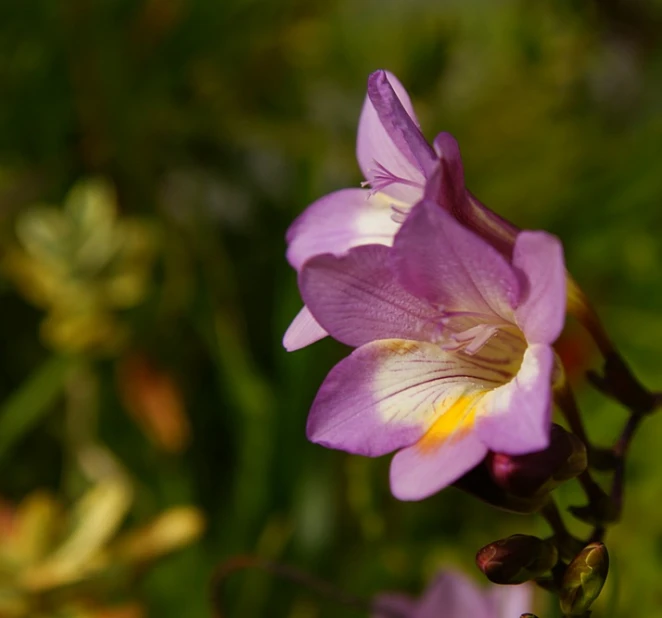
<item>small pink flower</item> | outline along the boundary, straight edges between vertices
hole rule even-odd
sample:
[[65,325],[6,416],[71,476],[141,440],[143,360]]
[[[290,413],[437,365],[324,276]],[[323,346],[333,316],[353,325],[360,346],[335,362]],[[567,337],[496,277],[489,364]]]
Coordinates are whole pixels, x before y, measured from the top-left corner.
[[397,450],[390,469],[392,494],[403,500],[419,500],[442,489],[479,463],[489,450],[516,455],[542,450],[549,444],[555,355],[551,346],[562,330],[565,316],[566,282],[562,248],[557,238],[543,232],[521,232],[516,238],[511,261],[435,203],[424,199],[412,209],[390,248],[374,244],[350,249],[341,256],[325,254],[307,260],[299,275],[299,288],[310,312],[325,331],[338,340],[357,349],[332,369],[314,400],[306,428],[309,439],[325,446],[368,456],[379,456]]
[[390,618],[397,616],[404,618],[518,618],[521,614],[532,611],[533,597],[533,587],[528,584],[513,586],[501,586],[493,585],[486,588],[477,587],[469,578],[458,572],[446,571],[438,574],[419,599],[402,594],[386,593],[377,596],[374,601],[374,609],[370,618]]

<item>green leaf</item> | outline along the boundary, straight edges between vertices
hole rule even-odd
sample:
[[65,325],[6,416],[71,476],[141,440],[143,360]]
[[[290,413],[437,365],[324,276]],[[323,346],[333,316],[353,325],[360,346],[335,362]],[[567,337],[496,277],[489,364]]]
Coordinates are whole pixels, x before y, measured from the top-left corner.
[[36,370],[0,407],[0,461],[1,463],[13,447],[27,432],[31,430],[50,409],[62,390],[67,376],[72,364],[72,358],[54,355]]

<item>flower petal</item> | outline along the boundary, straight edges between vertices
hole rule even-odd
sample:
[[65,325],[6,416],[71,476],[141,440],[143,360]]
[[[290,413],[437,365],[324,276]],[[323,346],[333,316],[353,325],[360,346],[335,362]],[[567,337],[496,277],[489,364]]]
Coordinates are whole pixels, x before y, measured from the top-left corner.
[[393,74],[381,70],[370,75],[368,82],[368,91],[360,117],[357,142],[357,158],[361,169],[367,181],[371,183],[373,189],[381,191],[408,204],[412,204],[421,197],[426,173],[431,167],[436,158],[434,152],[425,139],[421,132],[409,98],[404,88]]
[[510,261],[512,256],[513,248],[519,229],[514,225],[485,206],[466,189],[462,162],[459,147],[454,137],[448,133],[440,133],[434,140],[434,148],[440,159],[429,176],[425,187],[425,197],[447,209],[459,222],[485,240]]
[[552,399],[552,373],[554,365],[554,352],[550,346],[542,344],[533,344],[527,348],[517,375],[511,381],[487,394],[483,400],[482,414],[477,417],[476,428],[479,435],[486,445],[493,451],[516,455],[539,451],[548,446],[551,423]]
[[398,284],[388,266],[389,247],[369,245],[354,248],[341,258],[330,255],[318,256],[308,261],[300,273],[299,286],[303,298],[313,315],[334,338],[350,346],[357,347],[373,340],[395,338],[421,340],[431,340],[434,336],[439,318],[438,312],[425,302],[412,296]]
[[436,449],[428,450],[417,444],[401,450],[393,457],[390,470],[390,481],[392,494],[400,500],[421,500],[448,486],[474,467],[486,456],[488,450],[473,430],[453,439],[444,441]]
[[305,305],[294,319],[288,328],[283,338],[283,345],[287,351],[294,351],[307,346],[329,335],[318,323]]
[[439,158],[429,175],[425,190],[425,196],[432,201],[439,204],[448,209],[462,222],[462,211],[460,207],[466,199],[466,193],[463,166],[458,143],[450,133],[444,132],[437,135],[433,143],[434,149]]
[[427,588],[412,618],[438,618],[443,615],[443,618],[514,618],[514,616],[502,616],[493,613],[483,590],[477,586],[467,577],[459,572],[447,571],[439,573]]
[[513,321],[513,308],[517,305],[520,294],[519,282],[515,273],[504,257],[484,240],[459,223],[446,211],[430,201],[423,201],[414,207],[396,237],[393,248],[392,261],[401,284],[412,294],[440,306],[445,310],[471,311],[483,314],[487,317],[496,315],[508,321]]
[[456,217],[467,227],[484,239],[508,260],[511,260],[514,244],[517,236],[520,231],[516,226],[482,204],[477,198],[467,191],[466,200],[462,203],[462,208],[455,211]]
[[520,304],[515,311],[518,324],[528,340],[534,343],[551,344],[558,338],[564,326],[566,309],[566,273],[562,245],[556,237],[541,231],[524,231],[519,234],[515,244],[512,264],[523,272],[527,284]]
[[488,600],[490,604],[491,612],[488,616],[496,618],[513,618],[532,611],[533,607],[534,587],[529,583],[517,585],[496,585],[491,587],[488,592]]
[[376,596],[371,605],[371,618],[392,618],[394,614],[405,618],[414,615],[417,605],[417,601],[413,597],[399,593],[383,593]]
[[372,195],[368,190],[356,189],[346,189],[329,194],[310,205],[293,223],[288,230],[287,235],[288,248],[287,259],[294,268],[299,270],[305,261],[313,256],[328,253],[339,255],[345,252],[351,247],[366,244],[381,244],[390,246],[400,225],[393,221],[389,200],[378,194]]
[[[458,404],[464,400],[474,399],[503,382],[503,378],[497,369],[478,362],[468,355],[445,352],[436,344],[395,339],[372,342],[359,348],[333,368],[322,385],[312,406],[307,425],[307,435],[310,440],[328,447],[370,456],[378,456],[415,443],[425,435],[425,442],[418,447],[427,454],[446,441],[452,442],[463,430],[466,419]],[[465,406],[467,414],[473,410]]]

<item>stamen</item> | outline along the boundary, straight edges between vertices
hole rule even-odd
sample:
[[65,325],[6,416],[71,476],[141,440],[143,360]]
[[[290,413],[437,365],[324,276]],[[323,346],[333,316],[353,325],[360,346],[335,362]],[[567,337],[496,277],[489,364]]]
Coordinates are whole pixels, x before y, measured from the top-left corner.
[[442,349],[453,351],[461,349],[469,355],[473,355],[479,351],[498,330],[496,326],[485,324],[478,324],[462,332],[451,334],[452,341],[442,345]]
[[403,208],[405,207],[397,206],[391,203],[391,211],[392,209],[391,219],[396,223],[402,224],[406,219],[410,211],[409,207]]
[[475,355],[497,334],[504,336],[503,344],[515,354],[519,353],[522,343],[522,337],[515,325],[496,314],[471,311],[454,311],[445,309],[442,305],[435,307],[439,313],[436,319],[438,336],[435,340],[443,350],[455,352],[460,350],[471,356]]
[[482,334],[477,335],[464,349],[464,352],[472,356],[481,350],[480,349],[498,332],[498,328],[494,326],[484,326]]
[[377,161],[374,161],[375,167],[369,170],[369,174],[373,177],[372,178],[361,183],[362,188],[363,187],[370,185],[371,189],[371,194],[382,191],[392,184],[401,184],[421,189],[423,188],[421,184],[411,180],[397,176]]
[[487,314],[478,312],[462,311],[443,311],[443,316],[442,320],[449,321],[454,318],[476,318],[482,323],[487,323],[504,326],[512,326],[511,323],[494,314]]

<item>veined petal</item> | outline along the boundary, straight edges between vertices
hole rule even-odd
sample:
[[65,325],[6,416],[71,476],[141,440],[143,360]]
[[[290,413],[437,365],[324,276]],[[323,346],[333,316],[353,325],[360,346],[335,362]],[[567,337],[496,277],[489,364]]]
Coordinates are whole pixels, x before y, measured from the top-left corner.
[[541,231],[524,231],[519,234],[515,244],[513,256],[513,265],[521,270],[526,281],[526,286],[521,303],[517,308],[515,313],[518,324],[529,342],[547,344],[553,343],[561,333],[565,320],[567,287],[562,245],[556,237]]
[[368,91],[360,117],[357,142],[357,160],[366,179],[374,188],[411,205],[420,198],[425,181],[426,173],[431,170],[435,157],[434,152],[425,139],[421,132],[409,98],[404,88],[393,74],[381,70],[370,75],[368,82]]
[[339,257],[324,255],[313,258],[304,265],[299,277],[299,286],[303,298],[313,315],[334,338],[350,346],[357,347],[374,340],[394,338],[420,340],[432,340],[439,331],[439,313],[425,302],[412,296],[399,285],[388,266],[388,246],[368,245],[351,249],[346,255]]
[[[439,574],[427,588],[412,618],[440,618],[442,614],[444,618],[514,618],[494,614],[483,590],[477,586],[467,577],[462,574],[451,571],[446,571]],[[440,613],[441,608],[443,608],[443,614]]]
[[477,360],[468,355],[446,352],[435,344],[395,339],[371,342],[359,348],[333,368],[322,385],[312,406],[307,425],[307,435],[310,440],[328,447],[369,456],[378,456],[412,444],[427,436],[417,448],[428,457],[446,442],[453,443],[470,428],[474,407],[461,404],[472,402],[490,389],[497,387],[507,380],[502,369]]
[[517,374],[511,381],[487,394],[482,401],[481,414],[477,416],[476,423],[477,433],[490,450],[515,455],[539,451],[548,446],[551,423],[552,401],[552,373],[554,365],[554,352],[550,346],[542,344],[532,344],[525,351],[521,366]]
[[484,240],[459,223],[447,212],[436,204],[428,201],[423,201],[414,207],[395,239],[392,254],[392,262],[400,282],[412,295],[423,298],[447,310],[456,310],[476,312],[488,316],[497,316],[507,321],[513,322],[513,309],[517,306],[520,296],[519,281],[511,266],[501,254]]
[[307,346],[329,335],[318,323],[305,305],[294,319],[288,328],[283,338],[283,345],[287,351],[294,351]]
[[390,470],[390,484],[393,495],[400,500],[421,500],[437,492],[455,481],[477,465],[486,456],[488,449],[472,429],[453,439],[440,443],[436,448],[429,450],[417,444],[401,450],[393,457]]
[[360,189],[346,189],[329,194],[310,205],[293,223],[288,230],[286,238],[288,243],[287,259],[294,268],[299,270],[305,261],[313,256],[328,253],[340,255],[352,247],[365,244],[381,244],[390,246],[400,225],[393,221],[389,200],[384,196]]

